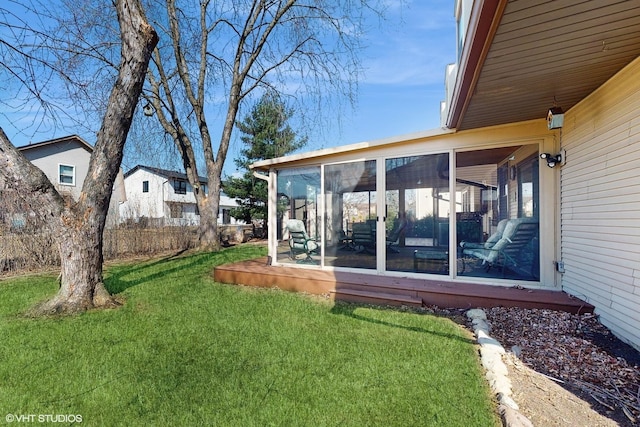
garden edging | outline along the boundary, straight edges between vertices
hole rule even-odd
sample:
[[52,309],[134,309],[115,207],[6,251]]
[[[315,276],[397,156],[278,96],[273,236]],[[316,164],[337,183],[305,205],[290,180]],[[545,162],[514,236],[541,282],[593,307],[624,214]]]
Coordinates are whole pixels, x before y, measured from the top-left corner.
[[520,412],[517,404],[512,398],[512,385],[508,375],[508,370],[502,358],[506,353],[502,345],[496,340],[489,335],[489,327],[485,312],[481,309],[473,309],[466,312],[466,316],[471,320],[475,336],[480,347],[480,355],[481,363],[485,369],[486,373],[485,375],[493,392],[496,396],[498,401],[498,410],[501,416],[502,422],[505,427],[533,427],[532,422]]

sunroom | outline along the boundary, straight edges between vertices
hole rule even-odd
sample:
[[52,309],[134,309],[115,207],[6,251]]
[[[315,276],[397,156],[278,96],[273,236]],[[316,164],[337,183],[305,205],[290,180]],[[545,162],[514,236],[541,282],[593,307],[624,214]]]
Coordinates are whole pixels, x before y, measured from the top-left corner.
[[269,182],[269,253],[271,265],[334,271],[356,272],[375,275],[471,282],[485,284],[555,288],[554,237],[556,172],[540,159],[540,153],[554,150],[555,140],[543,119],[522,124],[462,132],[439,130],[368,143],[357,144],[259,162],[252,167]]

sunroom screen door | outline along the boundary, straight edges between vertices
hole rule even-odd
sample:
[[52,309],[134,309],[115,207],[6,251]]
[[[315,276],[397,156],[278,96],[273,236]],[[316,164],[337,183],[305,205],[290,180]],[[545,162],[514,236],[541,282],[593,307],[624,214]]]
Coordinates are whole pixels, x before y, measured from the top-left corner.
[[376,269],[376,259],[378,252],[376,248],[376,221],[377,215],[376,164],[375,160],[353,162],[328,165],[324,166],[325,222],[325,252],[324,265],[339,267],[369,269]]
[[438,154],[394,158],[385,160],[385,247],[386,257],[385,266],[387,271],[404,271],[448,275],[449,216],[451,211],[451,203],[449,195],[449,154]]

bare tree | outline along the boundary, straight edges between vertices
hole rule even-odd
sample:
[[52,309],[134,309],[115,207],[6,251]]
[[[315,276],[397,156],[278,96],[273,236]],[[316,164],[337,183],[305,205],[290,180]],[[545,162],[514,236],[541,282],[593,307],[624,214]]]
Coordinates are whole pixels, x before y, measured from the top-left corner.
[[[332,93],[349,100],[353,99],[360,67],[357,54],[363,33],[363,15],[367,10],[377,13],[372,5],[379,2],[359,0],[234,0],[220,1],[200,0],[198,8],[172,0],[166,0],[161,40],[154,53],[148,76],[148,90],[145,94],[158,120],[165,132],[171,136],[180,155],[187,176],[196,196],[200,214],[199,242],[202,249],[215,249],[219,247],[217,220],[222,173],[237,116],[245,100],[255,91],[259,93],[269,90],[304,103],[315,99],[316,112],[320,112],[323,99]],[[222,106],[223,125],[219,138],[211,134],[211,117],[214,106]],[[199,190],[199,164],[204,164],[209,188],[208,194]]]
[[121,43],[117,78],[113,84],[102,123],[90,161],[88,173],[77,201],[60,195],[42,171],[35,167],[13,146],[4,132],[0,128],[0,175],[8,187],[16,191],[56,236],[61,260],[61,275],[59,292],[51,299],[34,309],[34,314],[71,313],[97,307],[112,307],[117,303],[104,288],[102,269],[102,237],[113,186],[123,155],[123,149],[142,87],[152,52],[158,41],[157,33],[149,24],[138,0],[115,0]]

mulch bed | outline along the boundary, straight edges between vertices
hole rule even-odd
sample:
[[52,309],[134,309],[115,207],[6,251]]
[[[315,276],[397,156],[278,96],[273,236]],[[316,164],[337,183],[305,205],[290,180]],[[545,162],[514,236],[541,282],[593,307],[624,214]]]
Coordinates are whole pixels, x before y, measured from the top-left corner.
[[490,335],[501,343],[506,350],[515,352],[524,364],[538,372],[546,375],[585,400],[590,401],[596,410],[622,425],[637,426],[640,421],[640,352],[620,340],[598,321],[597,316],[593,314],[576,315],[564,312],[538,309],[501,308],[484,309],[491,327]]

